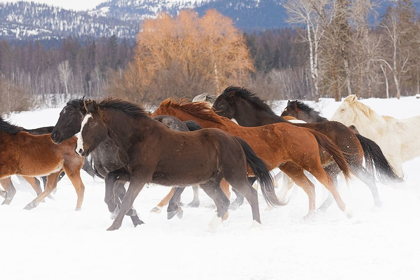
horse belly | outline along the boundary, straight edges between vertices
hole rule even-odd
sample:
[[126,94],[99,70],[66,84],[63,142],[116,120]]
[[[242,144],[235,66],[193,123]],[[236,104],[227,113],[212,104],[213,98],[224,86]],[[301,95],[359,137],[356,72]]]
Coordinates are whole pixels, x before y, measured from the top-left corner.
[[216,160],[209,160],[209,158],[198,157],[187,157],[181,161],[174,159],[164,162],[159,163],[153,175],[152,182],[158,184],[169,186],[173,185],[180,186],[187,186],[201,183],[209,181],[212,178],[218,173],[217,162]]

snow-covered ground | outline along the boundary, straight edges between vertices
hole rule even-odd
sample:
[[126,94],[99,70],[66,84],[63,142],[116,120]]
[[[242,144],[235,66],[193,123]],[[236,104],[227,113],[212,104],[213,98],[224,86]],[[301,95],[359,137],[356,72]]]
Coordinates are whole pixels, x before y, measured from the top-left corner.
[[[374,209],[371,195],[367,187],[354,179],[349,189],[345,187],[340,190],[343,198],[353,209],[354,217],[348,220],[334,204],[326,213],[318,213],[314,220],[306,221],[302,219],[308,208],[307,198],[301,189],[295,187],[289,205],[271,210],[266,210],[266,203],[260,194],[260,207],[263,228],[251,228],[251,209],[247,203],[237,210],[230,212],[230,217],[213,233],[207,232],[207,226],[214,214],[213,202],[201,191],[202,206],[198,209],[184,208],[184,219],[166,220],[166,213],[152,215],[149,211],[170,189],[165,187],[154,185],[144,188],[135,202],[135,207],[145,224],[134,229],[129,218],[125,219],[120,230],[112,232],[104,231],[111,223],[104,199],[104,182],[99,179],[93,179],[83,172],[82,177],[86,186],[85,197],[82,211],[75,212],[76,194],[68,178],[63,178],[53,199],[48,199],[30,212],[22,208],[35,197],[29,186],[16,184],[18,191],[11,205],[0,207],[0,279],[10,280],[17,279],[68,280],[81,279],[310,279],[420,279],[420,157],[404,164],[406,182],[405,186],[392,187],[379,184],[379,191],[384,204],[381,209]],[[370,99],[362,101],[379,113],[401,118],[409,117],[420,113],[420,99],[412,97],[399,100]],[[60,109],[45,109],[40,111],[12,114],[10,118],[13,123],[29,128],[56,124]],[[339,104],[329,98],[313,105],[323,112],[324,117],[331,117]],[[326,191],[317,185],[317,200],[318,206],[326,196]],[[192,197],[192,191],[186,190],[182,200],[188,203]],[[284,102],[277,102],[275,108],[278,113],[284,108]]]

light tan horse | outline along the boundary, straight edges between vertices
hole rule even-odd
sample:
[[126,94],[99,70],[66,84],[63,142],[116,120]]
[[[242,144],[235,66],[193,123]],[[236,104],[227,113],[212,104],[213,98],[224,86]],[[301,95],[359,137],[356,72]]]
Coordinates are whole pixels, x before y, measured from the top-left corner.
[[406,119],[398,119],[388,116],[381,116],[374,111],[368,106],[358,101],[356,95],[349,95],[337,109],[331,119],[342,123],[348,126],[352,125],[356,127],[360,134],[374,141],[379,145],[388,161],[394,169],[398,176],[403,177],[402,163],[420,156],[420,143],[418,139],[420,135],[420,115]]

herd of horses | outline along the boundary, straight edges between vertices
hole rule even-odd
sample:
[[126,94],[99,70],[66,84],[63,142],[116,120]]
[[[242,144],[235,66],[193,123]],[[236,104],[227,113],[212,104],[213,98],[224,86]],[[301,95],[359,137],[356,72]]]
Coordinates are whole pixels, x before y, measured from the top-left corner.
[[[4,197],[3,204],[10,204],[16,192],[9,176],[20,175],[29,182],[38,196],[24,208],[31,209],[37,206],[56,188],[59,177],[64,172],[70,179],[77,193],[76,211],[81,209],[85,187],[80,177],[80,170],[86,165],[105,181],[105,202],[114,220],[108,231],[120,228],[125,215],[130,216],[135,227],[143,223],[133,207],[133,202],[146,183],[152,183],[172,187],[171,191],[152,211],[159,212],[164,205],[168,204],[168,219],[176,215],[181,216],[180,197],[186,186],[194,186],[194,199],[191,205],[199,206],[198,185],[216,204],[216,214],[208,226],[212,232],[228,215],[228,209],[235,209],[246,199],[251,207],[253,226],[261,224],[257,191],[252,184],[257,180],[264,198],[269,206],[287,205],[287,195],[294,184],[302,188],[308,197],[309,203],[307,218],[314,216],[317,210],[315,203],[315,186],[310,177],[314,178],[329,191],[330,195],[320,208],[325,211],[334,200],[347,217],[352,217],[352,211],[345,203],[337,190],[338,176],[344,176],[346,183],[353,174],[370,188],[376,208],[382,205],[376,182],[387,183],[403,182],[402,162],[420,156],[420,149],[414,137],[420,134],[420,116],[404,120],[379,115],[352,96],[346,97],[330,121],[322,117],[319,113],[301,101],[289,101],[280,117],[269,106],[249,90],[239,87],[227,87],[219,97],[204,96],[207,100],[189,102],[185,100],[165,100],[151,114],[136,104],[125,100],[109,98],[101,101],[78,99],[69,101],[62,110],[55,126],[31,131],[11,124],[0,118],[0,182],[4,190],[0,190],[0,195]],[[276,196],[271,170],[278,168],[286,175],[280,193]],[[46,183],[43,192],[37,176],[46,176]],[[230,204],[230,185],[236,196],[236,200]],[[289,119],[303,120],[298,122]]]

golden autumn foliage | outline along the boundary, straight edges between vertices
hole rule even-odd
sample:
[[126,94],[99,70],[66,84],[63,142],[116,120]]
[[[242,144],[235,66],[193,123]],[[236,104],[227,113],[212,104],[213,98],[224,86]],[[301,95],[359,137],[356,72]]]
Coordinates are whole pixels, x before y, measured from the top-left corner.
[[134,58],[129,68],[125,71],[122,83],[133,84],[132,80],[136,80],[141,97],[136,97],[135,101],[158,101],[168,97],[186,97],[190,98],[204,92],[220,94],[223,89],[230,85],[246,85],[249,77],[249,71],[253,71],[253,64],[243,36],[233,25],[232,20],[213,10],[209,10],[201,19],[197,13],[191,10],[180,11],[178,17],[172,17],[166,13],[160,14],[157,19],[150,19],[145,21],[137,38],[137,44],[134,51]]

